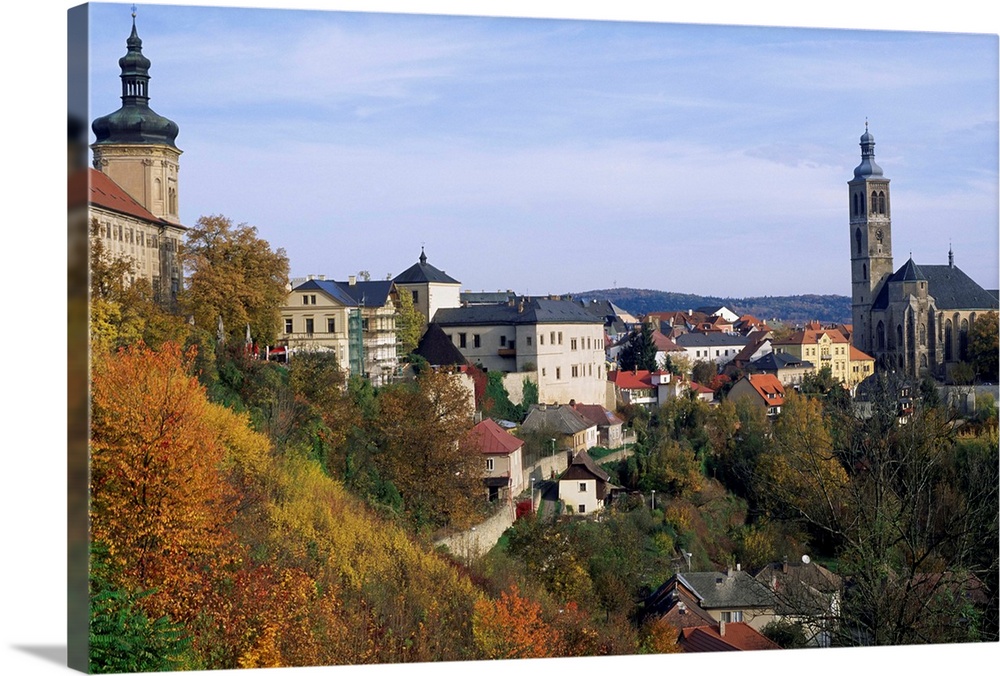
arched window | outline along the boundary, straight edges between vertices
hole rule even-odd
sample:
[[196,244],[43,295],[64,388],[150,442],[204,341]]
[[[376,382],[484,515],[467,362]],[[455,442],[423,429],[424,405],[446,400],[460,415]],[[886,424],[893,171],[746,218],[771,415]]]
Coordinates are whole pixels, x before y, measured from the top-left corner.
[[897,331],[896,333],[897,337],[897,341],[896,345],[897,349],[902,350],[904,346],[903,329],[902,323],[897,326]]
[[858,228],[855,233],[856,251],[857,254],[860,255],[862,254],[862,233],[860,228]]
[[927,343],[927,332],[925,324],[920,324],[919,329],[919,344],[924,347]]
[[927,355],[925,354],[921,354],[920,357],[920,367],[924,369],[927,368],[928,364]]
[[870,211],[873,214],[877,213],[878,201],[878,194],[874,190],[871,194]]
[[876,331],[876,336],[877,346],[879,350],[883,350],[885,347],[885,330],[883,322],[879,321]]
[[952,319],[947,319],[944,324],[945,359],[947,361],[953,361],[953,328]]
[[885,193],[880,191],[878,198],[878,210],[879,214],[885,214],[886,212]]
[[964,318],[961,322],[959,332],[959,360],[964,361],[967,359],[969,323]]

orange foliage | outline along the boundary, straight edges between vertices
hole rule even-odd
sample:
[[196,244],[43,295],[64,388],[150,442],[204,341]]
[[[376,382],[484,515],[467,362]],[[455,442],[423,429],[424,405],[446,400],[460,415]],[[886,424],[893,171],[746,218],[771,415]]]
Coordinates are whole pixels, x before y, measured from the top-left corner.
[[204,601],[206,571],[220,564],[232,539],[227,527],[235,497],[217,470],[226,452],[214,428],[206,419],[210,406],[199,383],[188,371],[194,354],[184,354],[177,345],[167,344],[157,353],[140,344],[112,354],[96,354],[93,366],[91,450],[91,519],[93,540],[107,546],[110,564],[121,585],[130,589],[154,589],[158,592],[146,598],[148,610],[155,616],[166,614],[178,621],[190,620]]
[[679,653],[683,651],[678,643],[679,635],[679,630],[668,622],[661,620],[648,622],[644,627],[644,635],[640,650],[645,653]]
[[476,645],[484,658],[494,659],[537,658],[550,657],[559,654],[562,642],[561,633],[546,622],[541,614],[541,607],[539,603],[521,596],[516,586],[512,586],[509,592],[503,592],[498,600],[479,599],[474,605],[473,622],[473,635]]

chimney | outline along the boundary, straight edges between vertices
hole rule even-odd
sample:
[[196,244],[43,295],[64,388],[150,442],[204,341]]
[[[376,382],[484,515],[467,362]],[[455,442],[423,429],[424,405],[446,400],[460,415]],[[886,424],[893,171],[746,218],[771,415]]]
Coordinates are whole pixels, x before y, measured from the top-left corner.
[[353,286],[357,284],[356,283],[357,279],[355,275],[350,275],[348,278],[348,282],[349,286]]
[[782,563],[782,572],[787,574],[788,570],[788,560],[787,556],[785,556]]
[[724,637],[725,636],[726,628],[726,623],[724,620],[720,620],[719,623],[719,632],[720,636]]
[[686,612],[686,604],[682,601],[677,603],[677,607],[679,612],[679,614],[685,614]]
[[741,571],[741,563],[738,562],[736,565],[736,570],[737,572]]

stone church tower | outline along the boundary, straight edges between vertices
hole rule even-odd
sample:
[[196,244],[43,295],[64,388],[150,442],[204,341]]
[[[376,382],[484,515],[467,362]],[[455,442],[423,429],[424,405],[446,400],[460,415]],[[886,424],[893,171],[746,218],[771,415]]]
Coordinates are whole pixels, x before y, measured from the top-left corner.
[[873,354],[871,315],[871,306],[881,286],[893,272],[891,218],[889,179],[884,177],[883,170],[875,161],[874,152],[875,138],[869,133],[866,121],[866,130],[860,139],[861,153],[861,163],[854,169],[854,178],[849,183],[849,194],[852,282],[852,317],[855,337],[854,346],[869,354]]
[[867,129],[860,140],[861,160],[849,184],[850,242],[851,246],[853,346],[875,358],[876,370],[897,372],[913,378],[931,376],[946,378],[957,363],[967,360],[968,332],[980,314],[998,310],[997,291],[986,291],[955,265],[953,251],[948,251],[948,265],[917,265],[911,257],[897,270],[893,272],[891,218],[889,181],[874,160],[875,141]]

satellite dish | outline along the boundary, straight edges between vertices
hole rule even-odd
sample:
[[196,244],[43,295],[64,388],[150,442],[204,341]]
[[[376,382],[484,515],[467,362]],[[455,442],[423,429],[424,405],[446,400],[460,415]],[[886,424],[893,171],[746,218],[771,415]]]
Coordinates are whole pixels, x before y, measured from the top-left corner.
[[811,561],[810,556],[806,554],[801,557],[803,564],[809,564]]

